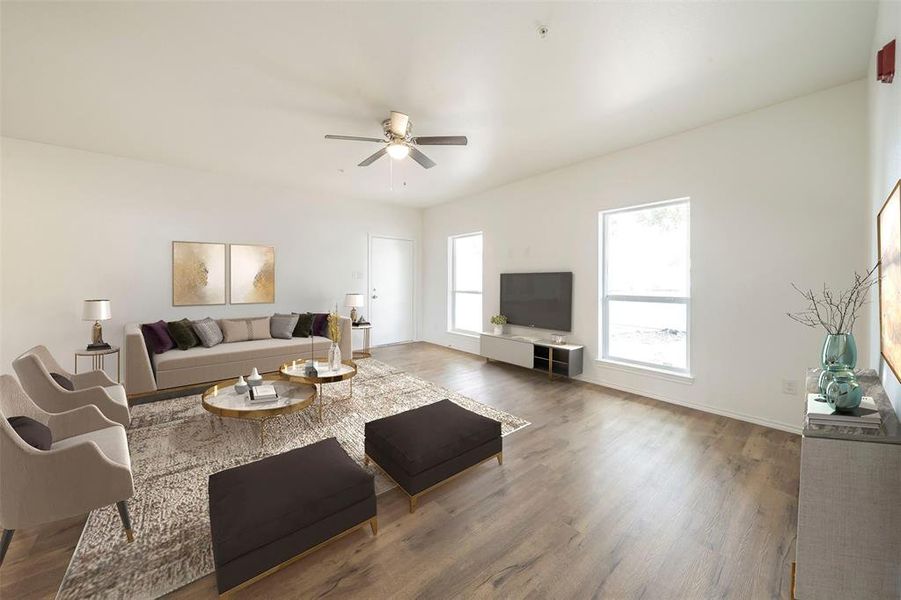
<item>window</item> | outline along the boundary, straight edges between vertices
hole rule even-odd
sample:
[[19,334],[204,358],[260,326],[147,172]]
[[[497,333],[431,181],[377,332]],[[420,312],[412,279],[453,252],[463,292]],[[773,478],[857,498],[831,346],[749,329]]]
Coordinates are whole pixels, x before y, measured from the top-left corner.
[[482,233],[474,233],[449,237],[449,330],[470,333],[479,333],[482,329]]
[[688,198],[661,203],[601,212],[599,220],[600,310],[600,355],[603,359],[687,374],[689,370],[690,274],[690,207]]

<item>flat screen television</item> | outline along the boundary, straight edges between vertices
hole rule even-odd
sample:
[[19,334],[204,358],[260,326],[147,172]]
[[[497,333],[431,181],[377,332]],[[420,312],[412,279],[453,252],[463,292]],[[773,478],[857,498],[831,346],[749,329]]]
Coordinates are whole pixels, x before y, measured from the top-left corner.
[[550,272],[548,273],[501,273],[500,278],[500,311],[508,320],[509,324],[570,332],[572,327],[572,286],[573,276],[572,272]]

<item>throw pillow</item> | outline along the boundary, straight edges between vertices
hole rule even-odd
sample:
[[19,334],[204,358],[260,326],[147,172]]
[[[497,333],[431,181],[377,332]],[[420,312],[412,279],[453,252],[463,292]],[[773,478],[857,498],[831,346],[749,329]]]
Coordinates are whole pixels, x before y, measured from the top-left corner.
[[312,316],[312,335],[320,337],[328,337],[328,313],[314,313]]
[[152,352],[156,354],[161,354],[176,347],[176,344],[169,333],[168,327],[165,321],[160,320],[154,323],[146,324],[141,324],[141,331]]
[[38,450],[50,450],[52,443],[52,432],[47,426],[27,416],[17,416],[6,419],[19,436],[28,444]]
[[270,320],[270,329],[271,337],[281,339],[291,339],[294,330],[297,324],[299,315],[293,314],[280,314],[276,313]]
[[51,372],[50,374],[53,379],[59,386],[68,391],[74,391],[74,385],[72,381],[68,378],[62,375],[57,373]]
[[204,319],[192,322],[192,328],[197,335],[202,345],[207,348],[212,347],[222,342],[224,337],[218,323],[209,317]]
[[293,337],[311,337],[313,315],[310,313],[294,313],[299,317],[293,333]]
[[253,340],[268,339],[272,337],[270,333],[270,317],[263,317],[261,318],[239,319],[225,319],[221,321],[222,329],[225,343]]
[[179,321],[170,322],[166,325],[171,336],[180,350],[185,350],[200,345],[200,341],[193,329],[191,321],[185,318]]

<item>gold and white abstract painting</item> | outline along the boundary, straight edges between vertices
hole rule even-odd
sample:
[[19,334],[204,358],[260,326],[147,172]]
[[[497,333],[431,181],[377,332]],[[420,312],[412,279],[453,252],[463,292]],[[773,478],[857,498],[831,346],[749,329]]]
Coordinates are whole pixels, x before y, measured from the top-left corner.
[[234,304],[275,303],[275,254],[274,247],[270,246],[231,244],[230,249],[230,303]]
[[901,181],[900,179],[877,216],[880,268],[879,297],[880,317],[881,354],[896,376],[901,378]]
[[221,243],[191,242],[173,241],[172,246],[172,306],[213,305],[221,305],[226,303],[226,245]]

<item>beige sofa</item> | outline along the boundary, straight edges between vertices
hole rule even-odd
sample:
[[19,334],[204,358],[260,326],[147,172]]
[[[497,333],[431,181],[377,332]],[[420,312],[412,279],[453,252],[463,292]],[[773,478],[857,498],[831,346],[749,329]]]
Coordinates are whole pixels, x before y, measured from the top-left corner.
[[[130,323],[125,326],[125,387],[129,396],[184,386],[212,382],[249,374],[255,367],[262,373],[277,371],[281,365],[292,360],[309,358],[311,354],[311,338],[269,339],[227,343],[222,343],[211,348],[199,346],[185,350],[174,349],[161,354],[149,355],[139,323]],[[341,334],[340,349],[344,360],[352,357],[352,338],[351,319],[342,316],[340,320]],[[312,339],[312,356],[325,357],[331,344],[331,339],[315,336]]]

